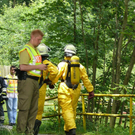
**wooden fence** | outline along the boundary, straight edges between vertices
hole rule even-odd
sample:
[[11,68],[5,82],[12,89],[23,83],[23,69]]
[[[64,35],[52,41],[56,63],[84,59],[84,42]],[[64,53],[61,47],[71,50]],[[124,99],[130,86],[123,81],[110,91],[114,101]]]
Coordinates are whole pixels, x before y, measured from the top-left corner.
[[0,76],[4,77],[5,76],[9,74],[10,70],[10,66],[0,65]]

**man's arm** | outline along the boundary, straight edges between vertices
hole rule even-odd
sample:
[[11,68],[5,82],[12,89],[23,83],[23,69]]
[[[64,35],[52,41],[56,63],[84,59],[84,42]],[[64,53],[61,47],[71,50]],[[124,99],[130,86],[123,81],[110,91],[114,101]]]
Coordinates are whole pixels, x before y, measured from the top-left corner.
[[43,64],[37,65],[33,65],[21,64],[20,66],[20,70],[23,71],[29,71],[38,69],[39,70],[46,70],[47,69],[47,65]]

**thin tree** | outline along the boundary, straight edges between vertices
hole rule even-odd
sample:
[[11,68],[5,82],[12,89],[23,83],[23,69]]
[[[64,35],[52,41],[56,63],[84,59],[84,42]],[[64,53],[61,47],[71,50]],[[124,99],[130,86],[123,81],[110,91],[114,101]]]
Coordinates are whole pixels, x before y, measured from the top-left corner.
[[[117,52],[115,53],[117,53],[117,57],[116,58],[117,61],[116,64],[117,62],[116,67],[116,87],[120,86],[119,85],[120,79],[120,71],[121,57],[121,51],[122,43],[124,35],[124,33],[127,23],[128,6],[128,4],[129,0],[125,0],[125,10],[123,23],[120,36],[117,48]],[[113,114],[117,113],[118,109],[118,102],[117,100],[113,100],[112,110],[111,113]],[[110,123],[110,127],[113,128],[114,128],[115,124],[116,117],[111,117]],[[119,93],[119,88],[117,88],[114,92],[115,94],[118,93]]]

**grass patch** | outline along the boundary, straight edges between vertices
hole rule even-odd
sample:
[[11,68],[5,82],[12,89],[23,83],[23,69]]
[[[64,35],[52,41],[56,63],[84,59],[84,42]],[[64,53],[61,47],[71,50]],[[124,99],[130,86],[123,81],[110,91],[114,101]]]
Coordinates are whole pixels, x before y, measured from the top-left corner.
[[[82,115],[77,115],[76,119],[77,129],[76,128],[77,135],[128,135],[129,133],[129,120],[126,128],[123,128],[123,122],[120,127],[116,124],[115,128],[113,129],[112,130],[109,126],[109,123],[107,127],[106,127],[104,122],[104,118],[100,118],[102,119],[94,123],[90,122],[87,118],[86,123],[86,131],[84,131],[83,126],[83,120]],[[58,121],[58,116],[56,117],[52,117],[43,119],[40,128],[39,133],[42,134],[48,134],[63,135],[65,134],[64,129],[64,122],[62,116],[61,117],[60,124]],[[43,116],[52,115],[57,113],[58,112],[57,107],[55,111],[53,105],[51,106],[46,106],[44,107],[44,111]],[[9,133],[8,130],[0,130],[0,135],[18,135],[18,133],[16,131],[16,126],[14,126],[12,130]],[[8,119],[7,112],[5,112],[5,118],[4,125],[8,125]],[[133,118],[133,127],[132,131],[133,131],[132,135],[134,135],[135,133],[135,121]],[[3,108],[4,106],[4,110],[6,110],[6,106],[4,103]],[[118,120],[115,121],[118,122]],[[51,103],[53,102],[48,102]]]
[[[76,121],[77,127],[76,132],[78,133],[75,135],[128,135],[129,133],[129,128],[124,128],[120,126],[118,126],[113,129],[112,130],[109,126],[109,124],[106,128],[105,124],[97,122],[95,123],[97,124],[90,122],[88,119],[86,123],[86,129],[88,130],[84,131],[83,126],[83,122],[82,117],[77,117]],[[40,128],[39,133],[44,134],[42,133],[51,134],[63,135],[65,134],[64,131],[63,126],[64,128],[64,122],[62,116],[61,118],[61,122],[59,125],[58,121],[58,117],[53,117],[55,118],[51,118],[43,120]]]

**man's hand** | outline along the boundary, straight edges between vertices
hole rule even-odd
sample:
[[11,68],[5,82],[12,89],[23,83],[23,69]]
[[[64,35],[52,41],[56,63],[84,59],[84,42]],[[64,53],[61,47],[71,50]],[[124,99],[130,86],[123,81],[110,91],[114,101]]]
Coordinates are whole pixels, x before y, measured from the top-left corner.
[[41,65],[38,65],[38,69],[41,70],[46,70],[47,69],[47,65],[43,64],[39,64]]
[[89,94],[88,99],[92,99],[94,96],[94,92],[92,91],[93,92],[89,92]]

